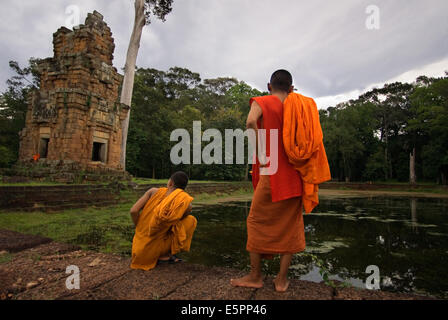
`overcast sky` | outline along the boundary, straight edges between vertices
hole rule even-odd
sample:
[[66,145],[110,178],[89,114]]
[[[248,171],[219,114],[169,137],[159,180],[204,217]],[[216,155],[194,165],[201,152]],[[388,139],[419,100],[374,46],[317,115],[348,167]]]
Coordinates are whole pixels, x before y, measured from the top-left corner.
[[[418,75],[441,76],[448,67],[448,0],[311,0],[174,0],[173,10],[165,23],[155,21],[144,29],[137,65],[141,67],[148,67],[165,70],[173,66],[184,67],[199,73],[203,79],[227,76],[242,80],[263,91],[272,72],[280,68],[286,68],[292,72],[296,86],[301,93],[315,97],[321,109],[357,96],[368,89],[394,80],[413,81]],[[5,81],[13,74],[9,71],[8,60],[16,60],[24,66],[29,57],[45,58],[53,55],[52,34],[61,26],[71,21],[66,9],[71,5],[78,6],[82,24],[88,12],[99,11],[112,30],[116,45],[114,64],[119,70],[123,67],[133,21],[133,0],[25,0],[0,0],[1,5],[0,16],[0,90],[5,90]],[[379,29],[368,30],[366,24],[375,12],[365,13],[368,5],[375,5],[379,10]]]

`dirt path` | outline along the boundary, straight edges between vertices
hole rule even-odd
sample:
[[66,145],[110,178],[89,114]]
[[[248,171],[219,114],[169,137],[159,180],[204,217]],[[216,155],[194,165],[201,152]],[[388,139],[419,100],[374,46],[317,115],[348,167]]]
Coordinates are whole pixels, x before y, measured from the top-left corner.
[[[101,300],[105,299],[180,300],[327,300],[344,299],[349,300],[396,299],[417,300],[429,298],[421,296],[364,290],[354,288],[334,289],[324,284],[298,280],[292,280],[288,292],[281,294],[274,291],[271,277],[266,277],[264,289],[233,288],[229,283],[230,278],[242,275],[242,271],[225,268],[209,267],[185,263],[172,265],[164,265],[148,272],[129,269],[130,260],[117,255],[83,251],[75,246],[47,241],[35,236],[29,236],[0,229],[0,244],[13,243],[17,238],[27,245],[23,248],[15,247],[16,253],[12,254],[7,247],[0,246],[0,299],[28,299],[39,300],[64,299]],[[66,273],[67,266],[77,266],[80,271],[80,289],[69,290],[66,286],[67,278],[71,275]]]

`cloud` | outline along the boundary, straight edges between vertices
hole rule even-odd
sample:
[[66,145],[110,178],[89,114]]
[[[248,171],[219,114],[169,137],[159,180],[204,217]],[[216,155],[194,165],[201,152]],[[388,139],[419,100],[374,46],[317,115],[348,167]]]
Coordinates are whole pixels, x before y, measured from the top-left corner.
[[[448,22],[446,15],[448,4],[447,0],[434,0],[422,1],[414,0],[374,1],[380,10],[380,30],[369,30],[364,26],[368,16],[365,11],[371,1],[357,0],[323,1],[271,0],[175,0],[173,11],[164,23],[156,20],[144,30],[137,66],[164,69],[174,66],[185,67],[200,73],[204,79],[225,76],[236,77],[264,91],[271,72],[279,68],[289,69],[294,75],[296,85],[302,93],[315,97],[326,104],[357,92],[361,92],[370,86],[385,82],[413,70],[429,71],[423,67],[448,59]],[[114,65],[119,69],[123,68],[133,20],[133,1],[82,0],[76,1],[43,1],[31,0],[3,3],[0,24],[0,39],[3,44],[7,44],[0,54],[0,89],[4,88],[4,81],[12,75],[7,68],[8,60],[17,60],[24,64],[30,56],[45,57],[52,55],[52,35],[66,20],[65,8],[72,3],[80,7],[83,22],[87,13],[95,9],[103,14],[114,35],[116,45]],[[435,66],[443,69],[443,63]]]
[[331,96],[319,97],[315,99],[319,109],[325,109],[331,106],[335,106],[340,103],[348,101],[352,99],[356,99],[362,94],[366,92],[375,88],[379,88],[383,86],[387,83],[401,82],[404,83],[411,83],[415,81],[419,76],[424,75],[431,77],[440,77],[445,76],[445,72],[448,72],[448,57],[440,61],[415,69],[411,70],[392,78],[382,82],[374,83],[368,85],[361,90],[358,89]]

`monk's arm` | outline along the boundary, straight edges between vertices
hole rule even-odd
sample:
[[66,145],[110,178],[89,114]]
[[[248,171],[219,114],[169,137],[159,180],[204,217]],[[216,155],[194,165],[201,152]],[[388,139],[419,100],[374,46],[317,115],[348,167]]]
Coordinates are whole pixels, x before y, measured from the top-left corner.
[[192,204],[190,203],[184,214],[182,218],[183,219],[189,215],[191,214],[192,210]]
[[258,158],[258,120],[262,118],[263,114],[262,109],[259,104],[255,101],[253,101],[252,105],[251,103],[251,108],[247,118],[246,125],[247,129],[253,129],[255,132],[256,141],[255,142],[255,151]]
[[140,213],[140,212],[144,207],[147,202],[157,190],[156,188],[152,188],[145,193],[133,206],[130,211],[130,214],[135,226],[137,226],[138,221]]
[[258,128],[257,121],[262,117],[263,113],[262,114],[262,109],[259,104],[255,101],[253,101],[252,105],[251,103],[251,108],[247,118],[246,125],[247,129],[252,129],[257,130]]

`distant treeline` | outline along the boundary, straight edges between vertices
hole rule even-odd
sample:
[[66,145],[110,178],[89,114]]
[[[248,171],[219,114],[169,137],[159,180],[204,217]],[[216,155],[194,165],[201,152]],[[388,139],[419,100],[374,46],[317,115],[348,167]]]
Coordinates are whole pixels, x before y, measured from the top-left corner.
[[[342,181],[409,181],[411,160],[413,158],[416,180],[445,183],[448,172],[448,76],[441,78],[419,77],[414,84],[392,83],[365,93],[357,99],[320,111],[325,143],[333,178]],[[249,99],[254,96],[267,94],[233,78],[201,79],[200,75],[187,69],[175,67],[165,71],[150,69],[138,69],[136,74],[127,147],[127,171],[138,177],[167,178],[174,170],[185,170],[192,179],[223,180],[241,180],[249,178],[249,165],[172,165],[170,158],[171,149],[177,142],[170,142],[171,131],[183,127],[192,134],[193,121],[202,121],[202,132],[209,128],[219,129],[224,136],[224,129],[245,129],[245,123],[249,108]],[[0,167],[10,167],[17,159],[19,142],[18,133],[24,126],[27,96],[30,91],[39,87],[39,76],[35,68],[36,59],[30,59],[29,67],[22,69],[13,61],[9,65],[17,74],[8,81],[8,88],[0,97]],[[203,141],[203,147],[210,143]]]
[[[217,129],[224,135],[225,129],[235,129],[239,128],[245,130],[250,98],[264,94],[244,83],[232,78],[222,78],[201,80],[200,75],[186,69],[175,67],[165,72],[153,69],[137,69],[132,103],[127,152],[127,170],[133,174],[139,176],[159,178],[167,178],[175,170],[182,170],[188,173],[191,179],[208,180],[243,180],[247,178],[249,165],[216,165],[196,164],[173,166],[170,160],[171,148],[178,142],[170,142],[170,135],[173,130],[181,128],[188,130],[193,144],[193,121],[201,121],[201,127],[202,131],[212,128]],[[210,142],[202,142],[203,149]]]
[[332,172],[333,178],[342,181],[410,181],[411,173],[415,180],[446,184],[448,173],[448,77],[432,78],[421,76],[412,84],[396,82],[378,89],[374,89],[364,94],[357,99],[320,111],[320,118],[324,133],[324,141]]

